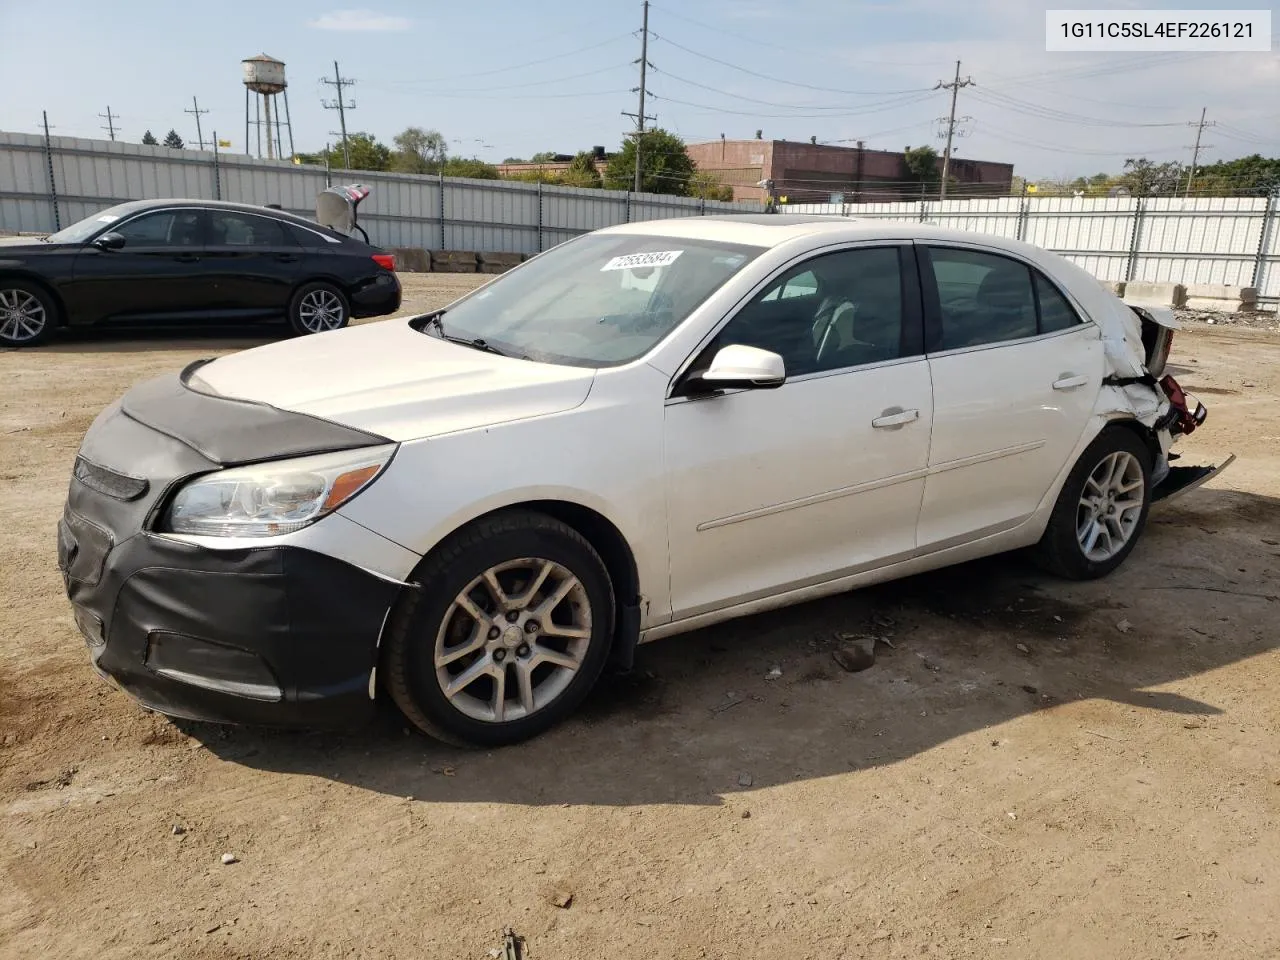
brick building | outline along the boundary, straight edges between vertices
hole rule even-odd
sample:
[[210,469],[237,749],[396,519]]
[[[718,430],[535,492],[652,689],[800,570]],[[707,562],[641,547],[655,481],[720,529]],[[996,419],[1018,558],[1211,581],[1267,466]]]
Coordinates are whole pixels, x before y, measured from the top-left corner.
[[[791,202],[841,202],[867,202],[918,199],[921,189],[904,165],[904,153],[845,146],[761,139],[741,140],[719,140],[688,145],[688,151],[699,170],[714,173],[722,182],[733,187],[735,200],[763,200],[766,192],[757,185],[761,180],[773,180],[775,195]],[[953,196],[1007,196],[1012,191],[1013,165],[952,157],[949,174],[959,184],[952,191]]]

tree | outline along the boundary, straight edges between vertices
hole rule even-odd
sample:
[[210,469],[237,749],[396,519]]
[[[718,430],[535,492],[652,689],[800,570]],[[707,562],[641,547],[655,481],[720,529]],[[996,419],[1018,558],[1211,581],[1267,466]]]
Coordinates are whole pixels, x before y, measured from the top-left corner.
[[436,173],[447,160],[447,146],[444,136],[438,131],[424,129],[420,127],[409,127],[393,138],[395,152],[391,158],[390,169],[401,172],[416,173]]
[[903,165],[906,171],[906,178],[924,184],[935,184],[940,182],[940,174],[938,168],[938,155],[932,147],[923,146],[916,148],[907,147],[903,154]]
[[440,170],[445,176],[478,179],[499,179],[498,169],[493,165],[477,159],[455,158],[447,159]]
[[141,144],[154,146],[158,145],[158,141],[149,129],[145,131],[141,140]]
[[1125,159],[1123,175],[1119,179],[1120,183],[1128,187],[1134,196],[1173,195],[1178,191],[1179,183],[1183,181],[1183,164],[1173,161],[1157,164],[1145,158]]
[[732,201],[734,197],[733,187],[723,183],[710,171],[696,171],[690,181],[689,192],[691,196],[720,201]]
[[545,151],[533,154],[529,162],[534,163],[545,163],[554,161],[557,154],[553,151]]
[[1192,193],[1215,194],[1247,192],[1263,193],[1280,185],[1280,158],[1265,158],[1258,153],[1230,161],[1220,161],[1197,169],[1192,184]]
[[185,145],[182,139],[175,130],[171,129],[164,138],[163,145],[172,149],[183,149]]
[[[684,196],[689,194],[690,181],[697,169],[680,138],[660,128],[644,132],[640,153],[641,167],[641,184],[643,192]],[[610,189],[629,190],[633,189],[636,158],[636,141],[633,136],[625,142],[621,150],[608,163],[603,184]]]
[[563,185],[587,188],[598,188],[602,186],[602,178],[596,167],[594,155],[589,151],[581,151],[575,155],[568,168],[558,179]]

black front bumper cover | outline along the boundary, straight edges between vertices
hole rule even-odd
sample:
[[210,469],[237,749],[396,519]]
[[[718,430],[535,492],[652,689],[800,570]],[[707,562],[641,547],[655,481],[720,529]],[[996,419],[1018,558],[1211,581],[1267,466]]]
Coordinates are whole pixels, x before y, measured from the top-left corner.
[[175,489],[190,477],[225,466],[389,443],[387,439],[308,416],[201,392],[187,385],[196,364],[178,376],[163,377],[140,385],[99,415],[82,442],[58,531],[58,561],[76,620],[87,641],[94,666],[146,706],[169,715],[216,722],[348,727],[372,714],[370,683],[380,633],[399,586],[337,559],[297,547],[275,545],[233,550],[210,550],[153,532],[155,523]]

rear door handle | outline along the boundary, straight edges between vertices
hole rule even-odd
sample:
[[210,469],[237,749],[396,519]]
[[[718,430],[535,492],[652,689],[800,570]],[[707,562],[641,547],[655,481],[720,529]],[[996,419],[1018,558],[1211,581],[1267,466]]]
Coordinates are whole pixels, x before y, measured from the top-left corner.
[[1052,385],[1053,389],[1058,390],[1066,390],[1085,385],[1088,381],[1089,377],[1081,375],[1065,375],[1056,380]]
[[293,263],[298,261],[298,256],[290,254],[281,254],[276,257],[278,262],[287,263]]
[[174,261],[181,263],[191,263],[199,261],[200,257],[195,254],[179,254],[174,257]]
[[899,407],[891,407],[882,412],[880,416],[871,421],[873,428],[894,428],[899,427],[919,419],[919,409],[913,409],[905,410]]

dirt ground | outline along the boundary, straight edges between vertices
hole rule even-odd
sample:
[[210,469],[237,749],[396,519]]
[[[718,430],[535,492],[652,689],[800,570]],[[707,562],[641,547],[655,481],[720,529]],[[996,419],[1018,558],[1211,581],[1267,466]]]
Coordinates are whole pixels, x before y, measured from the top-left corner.
[[[0,480],[4,495],[0,609],[0,958],[488,958],[510,924],[532,958],[1159,958],[1280,956],[1280,629],[1280,335],[1266,330],[1196,326],[1175,341],[1175,373],[1211,407],[1206,427],[1180,445],[1186,462],[1240,458],[1218,481],[1154,513],[1144,541],[1122,570],[1102,582],[1064,585],[1009,559],[981,562],[734,623],[642,647],[636,676],[606,683],[577,719],[532,743],[492,753],[453,750],[406,732],[394,718],[344,737],[182,725],[146,713],[94,675],[64,599],[55,561],[55,528],[76,446],[95,413],[138,379],[261,341],[261,331],[80,335],[36,351],[0,353]],[[847,675],[831,661],[835,633],[889,636],[872,670]],[[407,309],[448,302],[472,279],[410,275]]]

